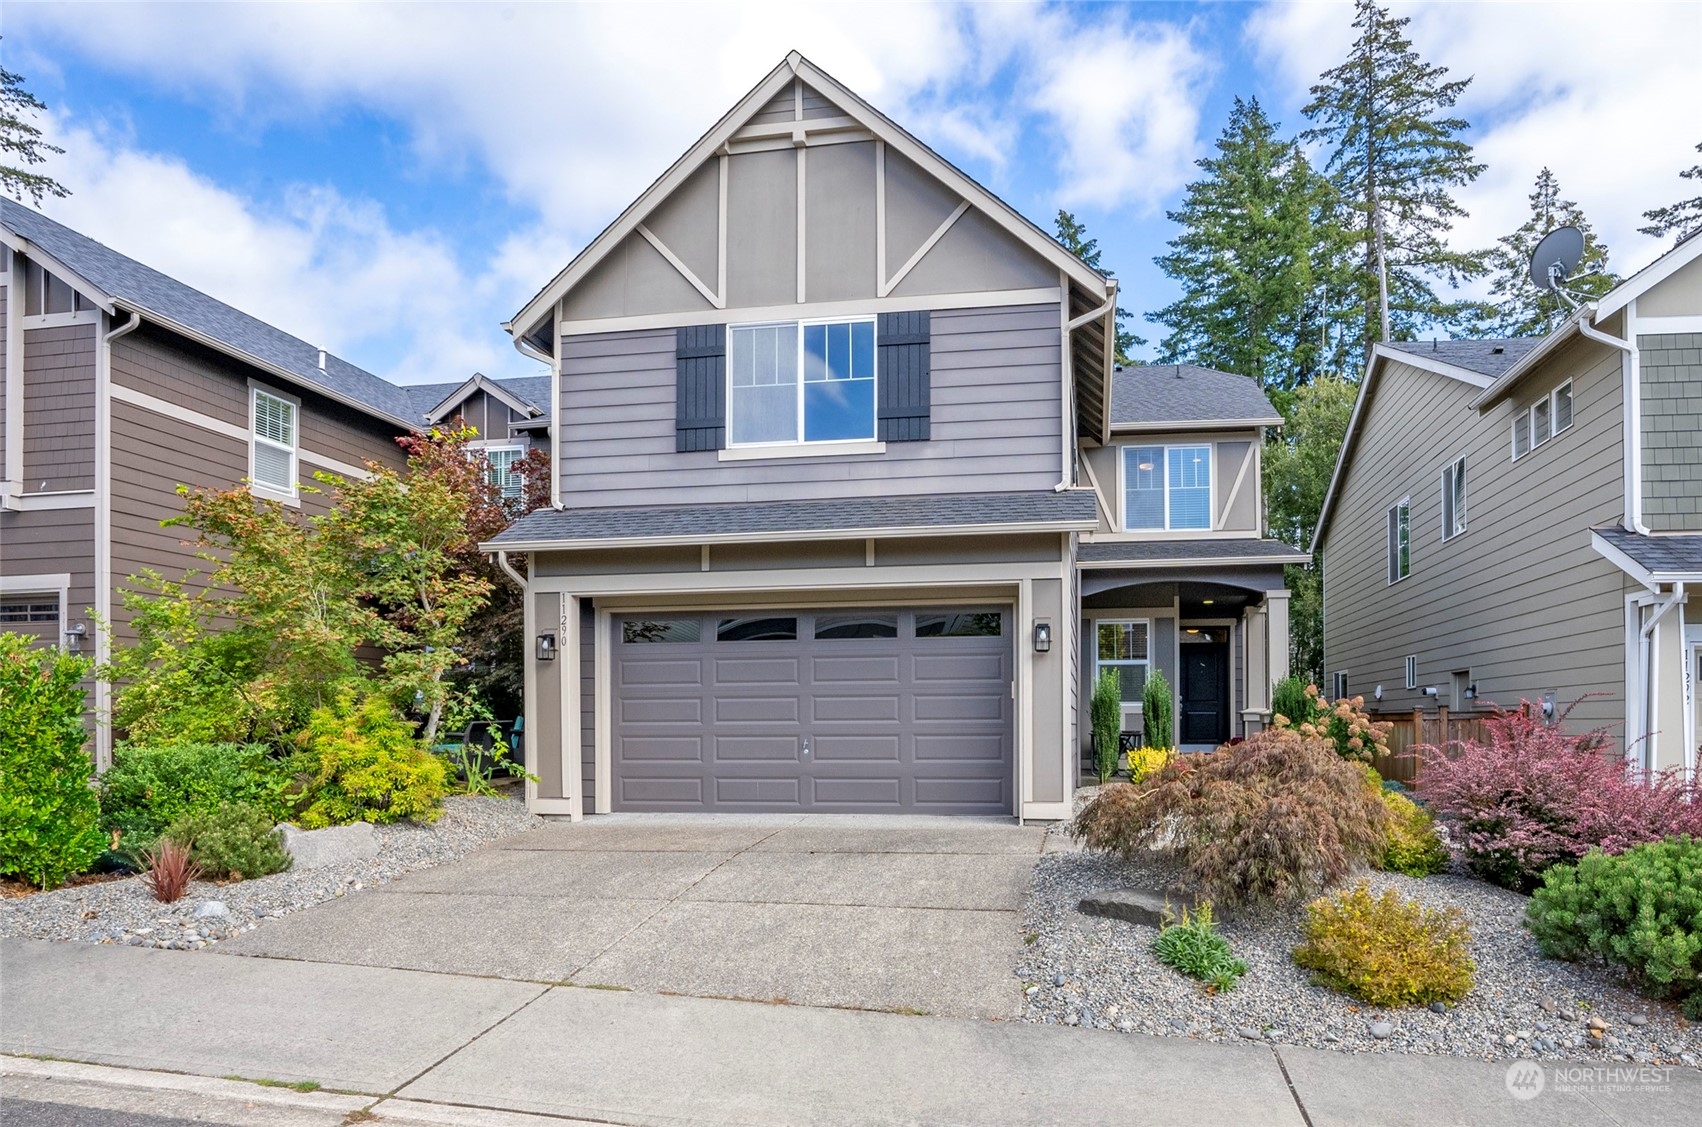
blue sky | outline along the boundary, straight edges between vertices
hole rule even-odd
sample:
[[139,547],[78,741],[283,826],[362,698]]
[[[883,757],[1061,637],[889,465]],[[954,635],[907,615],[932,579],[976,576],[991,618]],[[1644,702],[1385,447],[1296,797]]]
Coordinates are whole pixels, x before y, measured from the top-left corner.
[[[1171,301],[1175,290],[1151,262],[1175,229],[1166,219],[1237,96],[1258,96],[1289,131],[1301,129],[1307,85],[1345,49],[1352,9],[1343,4],[957,4],[847,5],[119,5],[9,3],[2,54],[53,111],[45,124],[68,152],[50,167],[76,194],[44,210],[94,237],[389,377],[408,382],[534,371],[497,327],[791,47],[802,51],[1044,226],[1065,206],[1090,226],[1137,316]],[[1456,233],[1460,246],[1483,246],[1521,222],[1530,181],[1546,162],[1606,238],[1621,273],[1648,262],[1660,246],[1635,232],[1641,210],[1677,199],[1701,133],[1702,79],[1682,44],[1702,41],[1702,5],[1493,5],[1393,4],[1423,54],[1475,80],[1461,107],[1488,172],[1463,195],[1472,215]]]

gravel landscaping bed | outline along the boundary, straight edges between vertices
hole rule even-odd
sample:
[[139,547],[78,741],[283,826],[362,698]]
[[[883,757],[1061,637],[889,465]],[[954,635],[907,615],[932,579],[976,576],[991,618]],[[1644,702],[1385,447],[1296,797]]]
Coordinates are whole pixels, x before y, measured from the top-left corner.
[[[265,921],[388,881],[407,872],[453,861],[492,841],[543,825],[543,819],[527,813],[522,801],[504,798],[456,796],[447,798],[441,818],[432,825],[405,823],[375,827],[378,857],[225,884],[197,881],[177,903],[163,904],[153,899],[137,877],[70,887],[0,901],[0,936],[112,943],[173,949],[198,949],[255,928]],[[224,906],[222,915],[210,906],[216,903]]]
[[[1375,892],[1391,886],[1429,906],[1456,905],[1468,918],[1477,968],[1474,989],[1456,1008],[1382,1010],[1310,984],[1307,972],[1294,965],[1289,954],[1300,941],[1302,909],[1222,921],[1220,931],[1250,969],[1232,992],[1210,997],[1199,983],[1158,962],[1151,949],[1156,928],[1081,914],[1076,904],[1087,893],[1133,885],[1159,890],[1175,883],[1174,872],[1159,859],[1133,865],[1103,854],[1073,851],[1043,855],[1034,874],[1024,909],[1025,953],[1016,968],[1028,998],[1024,1016],[1029,1021],[1222,1041],[1247,1039],[1357,1052],[1404,1052],[1492,1059],[1614,1060],[1697,1066],[1702,1057],[1702,1026],[1689,1023],[1674,1006],[1650,1001],[1622,986],[1608,970],[1540,958],[1534,939],[1521,927],[1526,898],[1455,872],[1419,879],[1384,873],[1366,874]],[[1593,1018],[1609,1027],[1599,1045],[1592,1042],[1587,1024]]]

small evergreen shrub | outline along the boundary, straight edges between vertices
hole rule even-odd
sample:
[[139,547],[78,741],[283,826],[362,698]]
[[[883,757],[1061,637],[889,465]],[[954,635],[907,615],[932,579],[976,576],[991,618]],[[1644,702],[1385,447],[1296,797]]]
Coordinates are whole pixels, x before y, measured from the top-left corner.
[[1120,749],[1121,717],[1121,682],[1116,670],[1104,670],[1096,681],[1090,703],[1090,713],[1095,769],[1099,784],[1105,784],[1116,771]]
[[1290,676],[1278,681],[1273,690],[1272,705],[1273,718],[1282,715],[1292,726],[1311,721],[1318,712],[1317,689],[1299,676]]
[[1527,924],[1545,956],[1567,960],[1598,959],[1625,968],[1641,989],[1656,997],[1702,997],[1702,840],[1681,836],[1633,847],[1618,856],[1592,850],[1575,864],[1560,864],[1547,870],[1527,909]]
[[363,821],[385,823],[408,819],[436,821],[449,783],[449,771],[443,760],[430,754],[415,737],[412,725],[396,714],[384,698],[376,694],[358,702],[352,692],[343,691],[332,705],[314,710],[308,726],[297,738],[301,749],[291,762],[307,776],[306,806],[297,820],[306,829]]
[[1498,710],[1484,721],[1486,740],[1461,742],[1450,751],[1422,746],[1418,792],[1448,828],[1473,871],[1494,884],[1527,893],[1540,884],[1543,871],[1556,864],[1576,862],[1594,847],[1613,854],[1678,833],[1702,837],[1702,794],[1674,771],[1634,779],[1602,730],[1575,736],[1564,731],[1564,714],[1552,724],[1543,722],[1538,709],[1525,701],[1517,711]]
[[113,764],[100,780],[103,824],[107,830],[119,832],[119,851],[133,857],[141,855],[173,823],[191,814],[211,814],[227,803],[255,808],[276,822],[287,814],[287,791],[291,780],[285,764],[260,744],[177,743],[158,745],[120,744],[114,751]]
[[1161,670],[1152,667],[1143,686],[1143,717],[1144,739],[1146,746],[1161,749],[1173,746],[1174,717],[1173,696],[1170,685]]
[[265,812],[253,806],[225,803],[212,813],[189,813],[174,821],[164,834],[165,838],[189,851],[191,859],[207,878],[217,880],[243,880],[269,875],[289,868],[293,860],[285,848],[282,835]]
[[1184,907],[1179,922],[1166,923],[1154,942],[1154,953],[1160,961],[1181,972],[1206,983],[1216,992],[1229,992],[1247,971],[1245,962],[1235,957],[1226,939],[1215,930],[1210,902],[1202,903],[1193,915]]
[[1425,1005],[1434,1002],[1456,1003],[1472,989],[1475,964],[1469,953],[1469,932],[1462,914],[1456,908],[1428,909],[1391,889],[1376,897],[1364,882],[1355,888],[1310,903],[1303,931],[1304,942],[1292,952],[1295,963],[1312,971],[1314,982],[1377,1006]]
[[90,784],[94,766],[84,747],[88,736],[83,724],[85,693],[81,683],[91,669],[91,662],[53,649],[31,649],[33,638],[10,632],[0,633],[0,873],[17,876],[43,888],[59,887],[69,876],[88,870],[103,851],[98,798]]
[[1362,767],[1342,760],[1323,740],[1273,728],[1204,756],[1175,758],[1139,783],[1109,785],[1078,815],[1071,832],[1090,847],[1133,857],[1147,849],[1167,849],[1185,866],[1184,883],[1221,906],[1297,901],[1341,882],[1355,866],[1380,860],[1387,845],[1387,812],[1378,794],[1368,787]]

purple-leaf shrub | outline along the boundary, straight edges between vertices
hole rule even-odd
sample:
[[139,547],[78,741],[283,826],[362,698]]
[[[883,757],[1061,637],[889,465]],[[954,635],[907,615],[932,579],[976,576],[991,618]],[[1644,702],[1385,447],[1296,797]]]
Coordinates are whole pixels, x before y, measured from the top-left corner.
[[1498,710],[1483,722],[1486,739],[1461,741],[1446,749],[1421,744],[1418,792],[1445,824],[1475,873],[1501,886],[1527,893],[1540,884],[1542,871],[1555,864],[1576,861],[1594,847],[1612,854],[1678,833],[1702,834],[1702,806],[1694,786],[1672,772],[1635,776],[1611,747],[1605,730],[1572,735],[1563,729],[1564,713],[1552,724],[1544,723],[1536,707],[1525,701],[1517,711]]

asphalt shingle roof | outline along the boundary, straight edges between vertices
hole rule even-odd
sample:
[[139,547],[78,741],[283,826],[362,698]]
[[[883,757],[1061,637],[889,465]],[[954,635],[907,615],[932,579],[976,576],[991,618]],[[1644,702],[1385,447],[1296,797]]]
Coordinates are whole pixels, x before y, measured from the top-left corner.
[[1090,525],[1097,520],[1097,503],[1091,490],[1044,491],[1029,492],[931,495],[621,508],[542,509],[527,515],[489,542],[492,548],[547,542],[662,539],[768,533],[849,532],[866,529],[934,529],[1007,524]]
[[1277,425],[1282,419],[1254,379],[1193,365],[1150,365],[1119,368],[1114,373],[1111,400],[1111,428],[1146,427],[1174,423],[1198,424],[1218,421]]
[[[535,376],[501,378],[485,376],[486,380],[499,386],[512,395],[546,413],[549,405],[551,376]],[[463,380],[458,382],[405,385],[402,389],[408,394],[414,418],[421,418],[470,381]]]
[[350,401],[392,421],[417,422],[408,391],[338,357],[328,354],[323,372],[318,365],[318,347],[228,305],[54,221],[31,208],[10,200],[0,200],[0,224],[37,246],[120,303],[162,321],[173,322],[289,373],[300,385]]
[[1647,535],[1629,531],[1617,526],[1609,526],[1594,530],[1603,540],[1650,572],[1656,574],[1691,574],[1702,573],[1702,534],[1673,534]]
[[1386,347],[1401,352],[1429,357],[1454,366],[1491,377],[1498,377],[1509,369],[1540,343],[1541,337],[1513,338],[1403,342],[1388,342]]
[[1077,558],[1081,562],[1120,562],[1143,563],[1186,562],[1202,560],[1276,562],[1299,564],[1310,562],[1308,555],[1280,541],[1267,539],[1199,539],[1175,541],[1100,541],[1080,544]]

